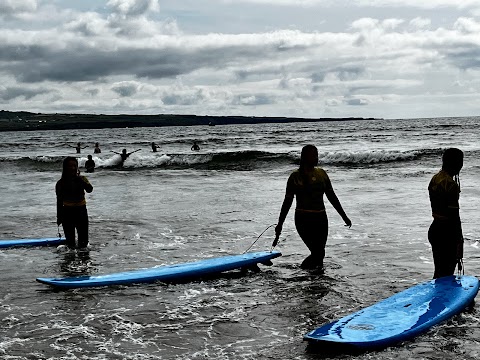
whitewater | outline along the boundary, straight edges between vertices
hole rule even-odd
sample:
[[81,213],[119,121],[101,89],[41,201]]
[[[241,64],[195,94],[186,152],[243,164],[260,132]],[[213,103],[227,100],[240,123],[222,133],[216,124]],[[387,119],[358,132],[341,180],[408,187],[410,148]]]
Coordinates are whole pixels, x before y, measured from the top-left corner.
[[[57,235],[54,183],[60,178],[63,158],[77,156],[81,170],[95,188],[86,198],[90,221],[90,250],[87,257],[53,248],[20,248],[0,250],[0,323],[0,359],[354,359],[477,359],[480,354],[480,318],[478,305],[410,341],[382,351],[357,354],[314,352],[302,341],[303,335],[317,327],[433,277],[433,264],[427,233],[431,218],[427,187],[431,177],[440,169],[442,152],[449,147],[458,147],[466,153],[461,178],[460,211],[465,239],[465,274],[480,276],[480,234],[479,215],[480,193],[480,118],[450,118],[335,121],[303,123],[75,130],[0,133],[0,239],[52,237]],[[34,278],[108,273],[184,262],[245,252],[255,241],[252,251],[270,250],[274,235],[272,225],[277,222],[289,173],[298,167],[301,147],[311,143],[319,148],[319,166],[327,171],[339,200],[353,224],[349,230],[329,203],[325,202],[330,226],[323,277],[300,269],[300,263],[309,253],[295,231],[292,209],[287,218],[277,250],[284,254],[269,267],[261,265],[261,272],[244,274],[234,272],[216,278],[179,284],[151,284],[57,291],[36,282]],[[83,166],[90,154],[97,165],[94,173],[85,173]],[[120,168],[120,150],[135,151]],[[79,142],[89,146],[76,155],[73,146]],[[102,153],[93,154],[94,143],[99,142]],[[152,153],[151,141],[161,147]],[[201,150],[190,150],[196,140]]]

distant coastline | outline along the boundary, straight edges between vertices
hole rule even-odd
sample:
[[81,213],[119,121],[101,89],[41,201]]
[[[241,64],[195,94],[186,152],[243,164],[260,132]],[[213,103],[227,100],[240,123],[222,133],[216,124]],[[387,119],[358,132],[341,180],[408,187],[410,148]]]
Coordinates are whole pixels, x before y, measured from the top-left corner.
[[45,113],[36,113],[21,111],[15,112],[0,110],[0,131],[23,131],[46,130],[83,129],[118,128],[177,126],[195,126],[202,125],[206,126],[244,124],[277,123],[308,122],[339,121],[366,120],[382,120],[377,118],[361,118],[357,117],[341,118],[306,118],[272,117],[228,116],[210,116],[163,114],[153,115],[137,115],[119,114],[115,115],[95,114],[79,114],[57,113],[51,114]]

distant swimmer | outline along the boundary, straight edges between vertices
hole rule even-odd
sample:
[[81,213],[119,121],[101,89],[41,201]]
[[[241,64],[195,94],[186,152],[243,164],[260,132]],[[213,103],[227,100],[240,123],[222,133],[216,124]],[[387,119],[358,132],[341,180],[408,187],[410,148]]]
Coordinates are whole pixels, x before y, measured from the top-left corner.
[[120,153],[113,151],[116,155],[117,154],[121,156],[121,161],[120,166],[123,166],[123,164],[130,155],[136,152],[141,150],[142,149],[138,149],[129,153],[128,154],[126,149],[123,149],[121,153]]
[[197,151],[201,149],[200,148],[196,141],[194,141],[193,146],[192,144],[191,150]]
[[157,149],[161,148],[160,147],[158,144],[157,146],[155,142],[154,142],[151,143],[152,150],[153,152],[157,152]]
[[92,155],[88,155],[87,157],[88,159],[85,163],[86,172],[89,173],[93,173],[95,168],[95,163],[93,159],[92,160]]
[[94,153],[96,154],[101,153],[101,150],[99,146],[99,145],[98,141],[96,144],[95,142]]
[[67,144],[68,146],[73,147],[76,149],[76,153],[79,154],[81,153],[81,149],[84,149],[88,147],[88,145],[82,147],[80,142],[78,142],[76,146]]

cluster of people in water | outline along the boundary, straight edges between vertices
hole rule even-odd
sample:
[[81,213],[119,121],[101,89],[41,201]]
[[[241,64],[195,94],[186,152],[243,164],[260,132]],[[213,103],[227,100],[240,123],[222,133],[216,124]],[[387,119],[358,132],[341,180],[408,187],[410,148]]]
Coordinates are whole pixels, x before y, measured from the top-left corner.
[[[121,160],[119,166],[122,167],[124,163],[130,155],[142,149],[138,149],[131,152],[127,152],[127,149],[123,149],[120,153],[115,151],[111,151],[116,154],[120,155]],[[90,173],[94,172],[96,164],[93,159],[92,155],[88,155],[85,164],[86,173]],[[82,149],[88,148],[88,145],[82,146],[81,142],[78,142],[75,146],[67,144],[67,145],[75,148],[77,154],[80,154]],[[94,146],[94,154],[100,154],[101,150],[98,142],[96,142]],[[154,142],[152,142],[151,145],[152,152],[157,152],[161,145],[158,145]],[[192,151],[199,151],[200,147],[195,140],[191,148]]]
[[[318,166],[318,149],[313,145],[307,145],[302,148],[299,168],[291,173],[286,184],[286,192],[275,229],[276,237],[273,245],[275,246],[282,231],[283,225],[295,198],[296,201],[294,221],[298,234],[311,253],[301,264],[302,269],[314,269],[323,273],[326,243],[328,236],[328,219],[323,199],[324,194],[348,227],[352,227],[352,222],[346,214],[336,194],[326,171]],[[459,174],[463,166],[463,152],[455,147],[444,150],[442,158],[442,169],[431,178],[428,188],[433,220],[428,231],[428,239],[431,245],[434,263],[434,278],[453,275],[457,266],[461,270],[463,255],[463,236],[459,210],[460,181]],[[56,183],[57,209],[57,225],[62,224],[66,239],[66,243],[69,248],[88,246],[88,217],[85,196],[85,192],[90,193],[93,187],[85,176],[80,175],[77,158],[70,156],[64,159],[61,179]],[[129,153],[124,148],[119,154],[123,161],[139,149]],[[194,143],[191,150],[199,150],[198,144]],[[158,147],[152,142],[152,151],[156,152]],[[97,142],[94,153],[101,152]],[[75,228],[78,236],[78,245],[75,239]],[[78,142],[77,153],[82,149]]]

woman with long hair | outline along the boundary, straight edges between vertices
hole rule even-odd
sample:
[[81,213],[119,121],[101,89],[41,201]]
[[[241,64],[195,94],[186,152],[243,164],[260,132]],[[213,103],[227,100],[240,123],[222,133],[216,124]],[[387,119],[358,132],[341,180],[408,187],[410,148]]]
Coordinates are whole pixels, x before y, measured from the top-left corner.
[[66,157],[63,162],[63,167],[61,179],[57,181],[55,189],[57,200],[57,225],[62,224],[66,240],[67,246],[72,249],[76,247],[75,234],[76,229],[78,236],[78,248],[85,248],[88,244],[88,216],[85,197],[85,191],[91,194],[93,187],[85,176],[81,176],[78,167],[78,160],[74,157]]
[[457,264],[461,265],[461,261],[463,257],[463,236],[461,222],[459,212],[459,202],[460,188],[459,173],[463,166],[463,152],[456,148],[449,148],[444,151],[442,158],[442,167],[440,171],[432,177],[428,187],[433,219],[428,232],[428,238],[432,248],[434,264],[434,278],[453,275]]
[[301,238],[311,253],[302,263],[301,267],[305,269],[323,269],[323,262],[325,255],[325,247],[328,235],[328,220],[322,195],[326,195],[329,201],[345,222],[346,226],[351,227],[352,224],[342,207],[334,191],[327,173],[318,166],[318,149],[313,145],[307,145],[302,148],[299,168],[291,173],[287,182],[286,192],[279,218],[275,231],[278,238],[282,230],[283,224],[295,197],[296,197],[295,224],[298,233]]

